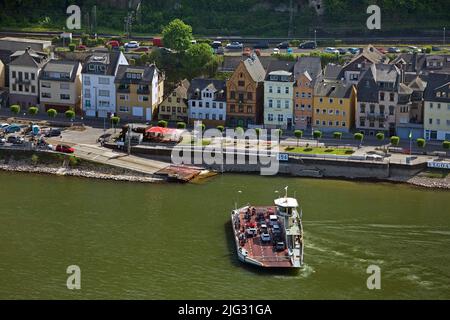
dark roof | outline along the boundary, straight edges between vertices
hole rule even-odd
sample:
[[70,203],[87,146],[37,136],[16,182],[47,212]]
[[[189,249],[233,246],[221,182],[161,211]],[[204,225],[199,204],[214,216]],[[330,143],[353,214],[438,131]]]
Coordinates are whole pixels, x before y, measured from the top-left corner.
[[417,74],[419,73],[425,68],[426,64],[426,55],[421,53],[403,53],[399,55],[390,63],[396,65],[400,68],[406,72],[412,72]]
[[22,66],[39,68],[43,66],[47,60],[48,56],[47,54],[39,52],[37,52],[31,49],[27,49],[24,51],[18,51],[12,54],[10,58],[11,58],[11,62],[8,64],[11,66]]
[[[148,84],[152,82],[155,71],[160,72],[156,66],[153,64],[149,66],[140,66],[120,65],[118,69],[117,74],[115,79],[115,83],[130,84]],[[140,79],[134,78],[127,78],[127,72],[139,71],[142,72],[142,76]]]
[[11,61],[11,54],[14,52],[7,50],[0,50],[0,59],[6,67]]
[[[240,62],[246,60],[248,57],[240,55],[241,56],[223,56],[223,60],[222,64],[220,68],[221,71],[226,71],[231,72],[235,70],[238,66]],[[264,69],[267,70],[271,62],[280,60],[276,57],[270,56],[262,56],[258,57]]]
[[265,79],[268,80],[269,74],[269,73],[277,71],[283,71],[291,73],[290,80],[290,81],[294,81],[294,72],[293,74],[295,62],[291,61],[275,60],[270,63],[267,69],[266,75]]
[[[75,81],[80,64],[78,61],[68,60],[51,60],[46,63],[41,72],[39,76],[39,80],[55,81],[68,82],[73,82]],[[49,76],[47,72],[66,72],[70,74],[70,78],[68,79],[54,78]]]
[[324,70],[324,79],[327,80],[336,80],[340,79],[343,67],[340,65],[329,63],[331,64],[326,65],[325,69]]
[[[111,76],[115,76],[115,72],[120,56],[121,52],[115,52],[105,53],[97,52],[88,56],[85,61],[83,66],[82,73],[89,74],[99,74]],[[94,70],[89,70],[89,65],[101,65],[105,66],[104,71],[99,69]]]
[[294,67],[294,74],[295,78],[306,72],[308,73],[312,80],[312,84],[314,85],[317,79],[321,76],[322,72],[321,61],[320,57],[310,57],[304,56],[306,57],[299,57]]
[[[448,103],[450,102],[450,74],[430,73],[427,79],[427,87],[424,93],[424,99],[428,101],[432,101]],[[437,91],[442,92],[446,92],[446,97],[437,97],[436,94]]]
[[213,79],[195,78],[190,83],[188,91],[188,99],[195,99],[199,97],[196,93],[200,92],[208,87],[213,90],[219,93],[214,100],[222,101],[226,101],[226,81],[222,80]]
[[[357,87],[358,91],[358,100],[366,102],[378,102],[378,96],[380,89],[378,84],[381,82],[388,82],[393,83],[393,91],[397,92],[399,90],[400,72],[395,65],[383,64],[372,64],[363,74],[359,82]],[[409,92],[409,88],[405,84],[401,92],[403,94]],[[382,89],[385,91],[387,89]]]
[[315,95],[320,97],[341,98],[350,98],[353,86],[352,84],[347,84],[343,81],[321,81],[316,83],[314,90]]

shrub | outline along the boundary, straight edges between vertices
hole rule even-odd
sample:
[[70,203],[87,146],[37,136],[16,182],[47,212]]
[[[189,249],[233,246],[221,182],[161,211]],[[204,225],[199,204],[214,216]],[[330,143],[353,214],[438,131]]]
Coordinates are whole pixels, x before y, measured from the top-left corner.
[[296,130],[295,129],[294,134],[297,139],[301,139],[303,136],[303,131],[301,130]]
[[244,133],[244,129],[241,127],[236,127],[235,130],[236,134],[241,135],[245,134]]
[[32,161],[33,165],[36,165],[39,161],[39,157],[35,154],[33,154],[31,158],[31,163]]
[[365,136],[361,133],[355,133],[354,135],[354,139],[360,141],[362,141],[364,137]]
[[443,141],[442,146],[444,149],[449,150],[450,148],[450,141]]
[[158,120],[158,126],[160,127],[167,128],[168,124],[168,122],[164,120],[160,120],[159,122]]
[[33,107],[29,107],[28,112],[28,114],[32,115],[36,115],[39,111],[40,110],[36,107],[32,106]]
[[322,136],[322,132],[319,130],[315,130],[313,133],[313,137],[316,139],[320,139]]
[[334,138],[337,139],[341,139],[342,137],[342,132],[334,132],[333,135]]
[[12,105],[11,107],[10,105],[10,110],[12,113],[17,114],[19,113],[21,109],[19,105]]
[[202,122],[201,127],[202,132],[204,132],[206,129],[205,123],[204,125]]
[[186,129],[186,125],[187,126],[185,122],[178,122],[177,124],[177,128],[180,129]]
[[385,137],[384,133],[380,132],[379,131],[376,135],[376,138],[380,141],[384,140],[385,138]]
[[392,136],[390,139],[390,141],[392,145],[396,145],[397,146],[399,144],[400,140],[401,139],[397,136]]
[[55,118],[57,115],[57,111],[54,109],[48,109],[47,111],[47,115],[51,118]]
[[79,164],[79,160],[76,156],[72,155],[70,156],[69,157],[69,166],[73,167]]
[[111,117],[111,121],[116,127],[120,122],[120,117],[116,116],[112,116],[114,117]]
[[423,148],[425,147],[426,143],[425,139],[421,138],[418,138],[416,141],[418,147]]
[[68,45],[70,51],[73,52],[75,51],[76,45],[74,43],[70,43],[69,46]]
[[72,110],[67,110],[65,113],[66,118],[70,119],[74,119],[75,117],[75,112]]

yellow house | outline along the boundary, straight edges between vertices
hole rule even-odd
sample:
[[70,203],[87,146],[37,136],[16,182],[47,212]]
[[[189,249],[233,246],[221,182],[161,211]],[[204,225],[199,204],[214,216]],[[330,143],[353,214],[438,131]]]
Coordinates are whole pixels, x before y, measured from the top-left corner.
[[357,92],[355,86],[351,84],[346,84],[341,81],[323,81],[317,83],[315,87],[314,94],[313,130],[319,130],[325,132],[349,132],[354,124],[354,115],[356,102],[357,98],[356,94]]
[[1,60],[0,61],[0,88],[5,87],[5,66]]
[[115,81],[116,89],[116,112],[119,117],[126,120],[152,121],[156,118],[158,106],[163,101],[164,81],[164,74],[154,65],[142,67],[125,65],[120,65],[117,74]]
[[158,117],[160,120],[175,121],[181,121],[188,122],[188,91],[190,86],[190,82],[186,79],[183,79],[177,86],[163,101],[159,106]]

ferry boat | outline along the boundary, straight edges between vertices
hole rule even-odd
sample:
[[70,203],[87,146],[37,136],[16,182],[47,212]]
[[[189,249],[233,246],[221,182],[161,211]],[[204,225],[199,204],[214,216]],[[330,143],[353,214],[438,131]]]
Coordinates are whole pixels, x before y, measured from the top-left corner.
[[302,219],[302,212],[296,199],[287,197],[287,187],[285,197],[274,199],[274,206],[253,206],[249,205],[233,210],[231,214],[231,218],[237,250],[237,254],[240,261],[260,267],[271,268],[300,268],[303,264],[303,255],[304,249]]

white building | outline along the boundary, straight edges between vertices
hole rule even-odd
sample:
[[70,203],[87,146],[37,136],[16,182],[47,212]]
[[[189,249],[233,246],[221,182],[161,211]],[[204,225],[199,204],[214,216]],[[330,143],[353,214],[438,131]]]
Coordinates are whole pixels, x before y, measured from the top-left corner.
[[111,53],[95,53],[87,58],[83,67],[82,74],[82,104],[85,115],[89,117],[97,117],[102,118],[110,116],[116,112],[116,93],[115,78],[120,65],[128,65],[128,62],[122,52],[115,52]]
[[[267,128],[278,128],[291,130],[293,126],[293,122],[294,110],[293,106],[294,90],[294,86],[293,63],[285,65],[281,70],[280,66],[270,66],[264,84],[264,126]],[[271,68],[274,71],[270,71]]]
[[188,93],[189,121],[200,120],[207,125],[224,125],[226,118],[226,82],[221,80],[207,79],[202,79],[198,78],[192,80]]

